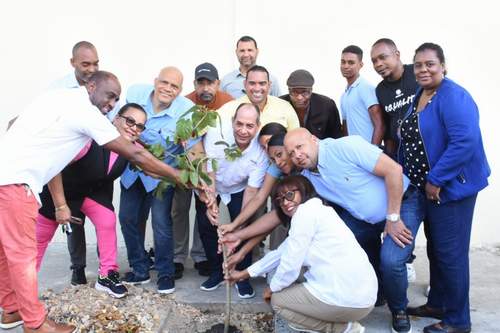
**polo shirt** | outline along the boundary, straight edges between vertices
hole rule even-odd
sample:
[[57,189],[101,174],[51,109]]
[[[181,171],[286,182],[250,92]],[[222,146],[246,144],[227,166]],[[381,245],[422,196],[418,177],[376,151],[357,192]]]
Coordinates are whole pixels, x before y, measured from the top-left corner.
[[[126,99],[127,103],[136,103],[142,106],[145,110],[147,114],[146,130],[141,133],[140,140],[145,143],[150,145],[159,143],[163,145],[166,150],[164,162],[173,167],[177,167],[175,156],[184,152],[184,148],[180,145],[172,143],[174,138],[177,122],[185,112],[194,106],[193,102],[182,96],[177,96],[171,103],[169,107],[157,113],[154,112],[152,97],[154,86],[150,85],[133,85],[128,89]],[[126,188],[130,188],[139,177],[142,182],[146,191],[149,192],[155,189],[160,180],[149,176],[139,171],[126,168],[121,177],[121,183]],[[188,148],[195,144],[200,139],[188,140]],[[167,145],[166,140],[168,136],[171,143]]]
[[[290,103],[274,96],[268,96],[266,105],[260,114],[260,119],[261,127],[271,122],[279,123],[289,130],[300,127],[300,123],[293,107]],[[217,111],[222,119],[231,119],[234,115],[238,106],[243,103],[251,103],[247,95],[245,95],[231,102],[229,102],[224,105]]]
[[195,104],[198,105],[206,105],[208,109],[212,110],[216,110],[220,108],[221,106],[230,101],[234,100],[234,98],[230,95],[229,94],[219,90],[216,93],[213,100],[211,102],[207,103],[204,101],[198,98],[198,96],[195,91],[192,92],[185,96],[189,99]]
[[62,170],[82,149],[91,138],[101,146],[119,137],[118,131],[98,109],[90,102],[88,93],[84,87],[77,89],[63,89],[49,90],[35,99],[19,116],[13,125],[0,140],[0,150],[2,154],[2,163],[0,163],[0,185],[19,184],[28,184],[35,194],[40,193],[44,185]]
[[[244,82],[246,78],[240,71],[239,68],[223,76],[221,83],[221,90],[227,92],[236,99],[247,94],[244,88]],[[271,83],[270,95],[278,97],[281,95],[278,80],[272,75],[268,75]]]
[[341,98],[341,107],[342,119],[346,121],[349,135],[359,135],[369,142],[371,142],[374,129],[368,110],[373,105],[379,104],[378,100],[376,96],[375,87],[362,77],[359,77],[354,83],[347,87]]
[[[207,157],[216,159],[218,163],[218,168],[215,173],[215,187],[217,192],[220,196],[222,201],[226,204],[231,200],[231,194],[237,193],[242,191],[248,186],[256,188],[260,188],[263,182],[269,163],[267,155],[258,142],[257,137],[253,139],[248,147],[242,152],[242,156],[231,162],[225,158],[224,145],[215,145],[215,142],[223,140],[230,145],[236,144],[233,133],[232,122],[223,120],[222,125],[222,131],[218,128],[209,128],[203,140],[205,150]],[[207,172],[213,172],[211,163],[207,163]]]
[[[312,182],[318,194],[325,199],[341,206],[358,219],[374,224],[386,220],[388,197],[384,179],[372,173],[382,152],[379,148],[369,143],[359,136],[354,135],[337,139],[329,138],[319,141],[317,172],[303,169],[302,174]],[[409,182],[407,177],[403,175],[403,193],[408,186]]]

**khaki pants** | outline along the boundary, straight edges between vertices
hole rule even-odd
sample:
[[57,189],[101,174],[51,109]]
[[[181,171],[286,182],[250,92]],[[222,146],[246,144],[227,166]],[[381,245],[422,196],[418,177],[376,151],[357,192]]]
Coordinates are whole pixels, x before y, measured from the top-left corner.
[[315,297],[301,284],[295,284],[272,295],[271,302],[272,307],[278,314],[291,323],[309,329],[322,332],[340,333],[344,332],[347,327],[348,322],[359,321],[370,313],[373,307],[365,308],[355,308],[341,307],[327,304],[322,302]]

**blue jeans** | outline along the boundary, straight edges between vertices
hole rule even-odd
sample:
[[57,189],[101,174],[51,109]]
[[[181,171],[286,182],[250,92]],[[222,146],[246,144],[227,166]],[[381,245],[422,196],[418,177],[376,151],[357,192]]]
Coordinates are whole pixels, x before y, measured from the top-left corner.
[[[206,215],[206,205],[199,200],[198,196],[195,196],[196,204],[196,217],[198,224],[198,228],[208,262],[210,267],[211,275],[218,275],[223,276],[223,272],[222,268],[223,258],[222,254],[218,254],[218,242],[217,227],[211,224]],[[227,206],[231,220],[234,220],[239,214],[241,210],[243,195],[244,190],[240,192],[231,195],[231,200]],[[240,263],[236,265],[236,270],[243,270],[250,266],[252,261],[252,252],[249,252]],[[220,198],[218,197],[216,202],[220,203]]]
[[469,297],[469,286],[470,282],[469,271],[469,250],[471,230],[473,215],[477,194],[458,200],[439,204],[435,201],[425,200],[426,204],[428,248],[428,255],[430,267],[430,284],[431,288],[428,299],[427,306],[444,310],[443,323],[460,328],[471,328]]
[[173,234],[172,230],[171,209],[174,192],[174,188],[169,186],[163,195],[163,199],[156,199],[152,192],[146,192],[141,180],[139,179],[128,189],[121,187],[120,209],[119,216],[121,227],[127,250],[128,261],[134,272],[136,274],[142,277],[149,275],[149,259],[144,248],[144,237],[140,231],[140,224],[147,215],[148,210],[151,209],[153,234],[155,254],[155,268],[158,272],[158,280],[164,277],[173,278],[174,273],[173,252]]
[[403,248],[396,244],[390,236],[386,235],[383,241],[380,254],[380,269],[384,294],[388,302],[388,306],[393,313],[400,311],[406,311],[408,302],[407,295],[408,284],[406,263],[410,260],[414,249],[416,236],[420,225],[424,217],[425,198],[417,188],[412,185],[410,185],[404,195],[401,206],[400,213],[401,219],[407,228],[411,231],[413,238],[413,244],[407,245]]

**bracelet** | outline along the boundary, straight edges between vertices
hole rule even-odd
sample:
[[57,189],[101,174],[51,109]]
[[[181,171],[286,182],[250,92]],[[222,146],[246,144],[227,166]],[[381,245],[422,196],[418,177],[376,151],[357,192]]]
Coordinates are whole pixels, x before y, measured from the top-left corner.
[[62,210],[63,210],[63,209],[68,207],[67,204],[63,204],[63,205],[56,207],[55,208],[55,212]]

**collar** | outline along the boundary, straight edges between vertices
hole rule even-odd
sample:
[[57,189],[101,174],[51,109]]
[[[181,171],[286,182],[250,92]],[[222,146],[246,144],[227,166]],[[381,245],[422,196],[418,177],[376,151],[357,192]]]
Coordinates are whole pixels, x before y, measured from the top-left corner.
[[360,75],[351,85],[346,87],[345,91],[347,92],[348,90],[353,89],[358,86],[361,82],[362,81],[362,77]]

